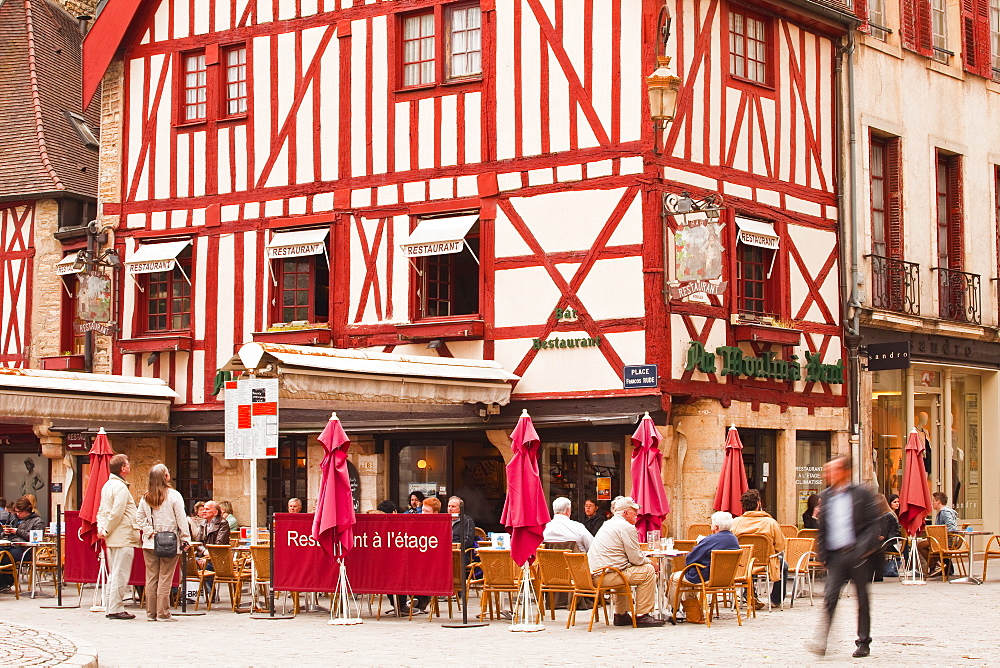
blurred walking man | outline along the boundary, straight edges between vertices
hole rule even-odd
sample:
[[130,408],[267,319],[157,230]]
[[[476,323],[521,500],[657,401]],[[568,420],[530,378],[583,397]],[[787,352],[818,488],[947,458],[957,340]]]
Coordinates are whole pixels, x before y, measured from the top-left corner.
[[849,580],[854,583],[858,602],[858,637],[853,658],[869,657],[871,638],[870,634],[869,585],[872,579],[870,554],[880,548],[878,519],[879,513],[874,494],[868,489],[850,483],[852,467],[850,458],[845,456],[831,460],[824,467],[824,478],[829,486],[821,494],[820,512],[817,541],[818,558],[826,564],[827,574],[824,594],[825,611],[816,645],[811,648],[816,655],[825,655],[829,629],[843,587]]

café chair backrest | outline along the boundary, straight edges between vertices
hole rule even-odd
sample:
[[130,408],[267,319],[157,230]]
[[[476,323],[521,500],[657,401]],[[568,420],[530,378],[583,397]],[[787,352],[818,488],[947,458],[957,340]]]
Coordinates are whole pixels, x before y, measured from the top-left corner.
[[206,545],[215,574],[223,579],[236,577],[235,567],[230,546],[226,545]]
[[516,584],[518,575],[518,566],[512,561],[510,550],[484,550],[479,553],[481,566],[483,573],[484,585],[492,587],[512,586]]
[[695,541],[699,535],[703,536],[707,536],[712,533],[710,524],[693,524],[689,526],[687,533],[687,540]]
[[689,552],[693,549],[696,544],[696,540],[690,539],[692,540],[674,540],[674,549],[678,551],[685,552]]

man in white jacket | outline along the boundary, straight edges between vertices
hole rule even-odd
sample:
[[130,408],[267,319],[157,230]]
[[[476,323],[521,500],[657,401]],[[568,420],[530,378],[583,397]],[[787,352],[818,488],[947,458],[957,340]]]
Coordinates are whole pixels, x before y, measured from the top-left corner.
[[119,620],[132,619],[136,616],[124,610],[124,598],[130,576],[135,547],[140,547],[137,528],[137,508],[129,489],[129,485],[124,478],[130,474],[130,465],[126,454],[117,454],[112,457],[109,464],[111,475],[101,490],[101,502],[97,514],[98,536],[106,542],[109,559],[109,572],[107,588],[107,618]]

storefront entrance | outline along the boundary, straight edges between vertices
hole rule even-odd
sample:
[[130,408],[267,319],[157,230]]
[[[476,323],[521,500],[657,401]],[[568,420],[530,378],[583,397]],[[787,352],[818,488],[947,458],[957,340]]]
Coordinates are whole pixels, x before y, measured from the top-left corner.
[[[776,516],[777,504],[777,492],[776,477],[779,472],[775,470],[776,458],[776,434],[775,430],[749,429],[738,427],[740,438],[743,445],[743,460],[749,488],[758,490],[761,494],[764,510],[773,516]],[[723,433],[723,442],[726,437]]]
[[549,502],[560,496],[568,497],[572,503],[572,517],[581,519],[585,500],[589,498],[607,504],[617,496],[624,494],[623,456],[623,441],[594,441],[543,442],[541,454],[540,473],[544,489]]

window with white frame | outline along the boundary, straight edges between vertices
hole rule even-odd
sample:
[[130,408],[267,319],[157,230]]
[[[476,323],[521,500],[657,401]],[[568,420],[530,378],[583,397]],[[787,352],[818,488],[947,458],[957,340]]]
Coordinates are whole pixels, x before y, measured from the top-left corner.
[[950,54],[948,50],[947,21],[947,0],[931,0],[932,30],[932,40],[934,52],[933,57],[936,60],[943,63],[948,63]]
[[481,10],[478,3],[457,3],[449,5],[439,5],[427,10],[403,15],[400,19],[401,65],[400,80],[403,88],[431,86],[442,82],[478,78],[482,72]]
[[886,18],[886,9],[885,0],[869,0],[869,20],[872,38],[873,37],[881,41],[886,41],[888,34]]
[[182,120],[187,122],[203,120],[207,118],[207,80],[208,74],[205,51],[187,53],[182,56],[183,70],[183,90],[184,96],[182,104]]
[[229,116],[247,113],[247,50],[244,44],[228,47],[224,52],[226,73],[225,114]]
[[768,24],[764,18],[731,7],[729,14],[729,39],[730,75],[764,85],[770,85],[768,49]]
[[990,35],[991,57],[992,75],[994,79],[1000,78],[1000,0],[990,0]]

